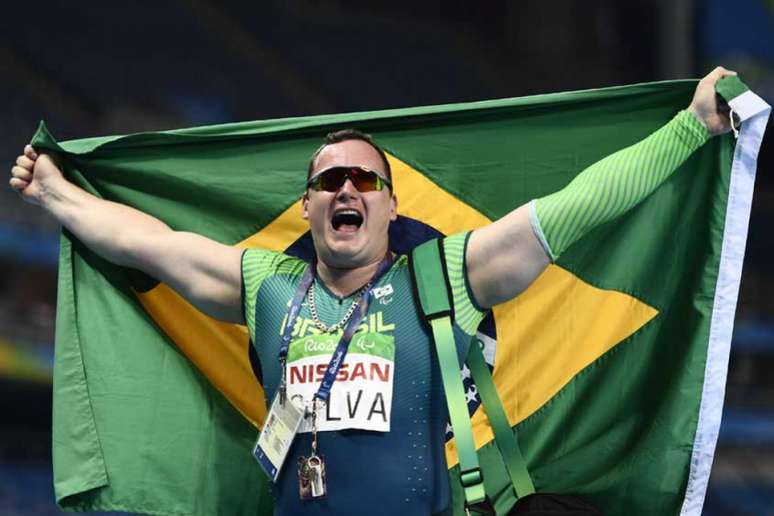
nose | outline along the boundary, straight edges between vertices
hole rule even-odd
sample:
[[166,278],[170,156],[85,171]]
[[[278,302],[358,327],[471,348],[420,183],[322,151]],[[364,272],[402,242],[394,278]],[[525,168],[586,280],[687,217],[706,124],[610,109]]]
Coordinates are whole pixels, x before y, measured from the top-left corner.
[[350,177],[346,177],[342,185],[337,192],[337,198],[349,198],[355,196],[360,191],[358,191]]

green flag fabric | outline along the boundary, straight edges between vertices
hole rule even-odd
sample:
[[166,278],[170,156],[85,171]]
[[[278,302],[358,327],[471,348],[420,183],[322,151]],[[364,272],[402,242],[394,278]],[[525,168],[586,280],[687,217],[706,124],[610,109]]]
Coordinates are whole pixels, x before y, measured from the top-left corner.
[[[522,296],[494,308],[478,334],[537,491],[579,494],[611,515],[700,514],[718,431],[757,154],[769,107],[751,92],[728,87],[743,124],[737,141],[732,133],[710,140],[644,202],[616,221],[598,227],[567,250]],[[676,81],[473,103],[241,123],[58,143],[42,124],[32,143],[37,149],[55,152],[68,178],[99,197],[125,203],[159,218],[177,230],[191,231],[230,245],[267,248],[311,258],[311,242],[299,206],[309,157],[328,131],[351,126],[372,134],[391,162],[400,216],[391,229],[391,248],[403,253],[426,239],[482,226],[530,200],[558,190],[590,164],[649,135],[690,102],[696,81]],[[200,314],[166,286],[140,273],[108,264],[64,230],[61,238],[54,385],[53,459],[56,501],[67,510],[112,510],[169,515],[270,514],[272,506],[267,481],[250,452],[267,409],[258,364],[251,362],[245,328],[216,322]],[[508,476],[492,442],[492,434],[468,378],[473,426],[487,488],[501,511],[512,501]],[[462,514],[462,490],[452,473],[454,510]],[[447,463],[458,468],[454,439],[447,441]],[[354,496],[368,496],[366,484],[350,487]]]

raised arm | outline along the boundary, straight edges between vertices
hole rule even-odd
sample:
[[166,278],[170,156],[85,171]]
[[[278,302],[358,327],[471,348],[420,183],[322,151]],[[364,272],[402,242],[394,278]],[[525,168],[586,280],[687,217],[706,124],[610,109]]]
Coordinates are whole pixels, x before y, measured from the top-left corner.
[[511,299],[527,288],[551,262],[573,243],[595,227],[619,217],[648,196],[697,149],[711,136],[729,131],[728,113],[718,106],[715,95],[715,84],[721,77],[735,74],[719,66],[699,82],[691,105],[666,125],[639,143],[610,155],[582,172],[562,190],[524,205],[491,224],[475,231],[471,235],[466,254],[468,276],[473,294],[480,305],[487,308]]
[[174,231],[161,221],[149,215],[127,206],[97,198],[66,180],[49,156],[36,154],[29,144],[12,169],[9,183],[26,201],[40,206],[54,217],[92,250],[115,264],[138,269],[168,284],[203,312],[222,320],[243,323],[241,304],[241,250],[192,233]]

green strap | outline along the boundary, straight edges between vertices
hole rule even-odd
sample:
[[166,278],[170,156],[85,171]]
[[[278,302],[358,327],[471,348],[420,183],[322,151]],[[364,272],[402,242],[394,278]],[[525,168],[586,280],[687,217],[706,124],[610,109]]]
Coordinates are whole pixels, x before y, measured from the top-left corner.
[[481,349],[479,342],[475,340],[471,346],[467,361],[474,381],[494,434],[496,443],[500,452],[510,477],[518,498],[534,493],[535,489],[519,447],[518,441],[512,430]]
[[[419,245],[412,253],[410,264],[416,296],[424,318],[432,328],[450,418],[456,441],[461,470],[460,477],[464,490],[467,507],[477,504],[486,500],[482,474],[479,466],[463,384],[460,375],[452,327],[453,307],[445,269],[442,241],[438,240]],[[519,447],[518,441],[511,428],[477,339],[469,350],[468,364],[495,436],[495,440],[511,480],[517,499],[534,493],[535,489]]]
[[484,501],[486,497],[482,476],[475,447],[470,419],[463,386],[460,375],[460,367],[455,348],[450,316],[444,316],[430,321],[439,361],[443,385],[447,400],[449,415],[454,433],[460,465],[460,479],[464,490],[466,502],[469,506]]
[[443,265],[442,240],[433,240],[421,245],[414,249],[410,263],[416,297],[421,308],[423,317],[431,328],[439,362],[449,415],[456,441],[460,465],[460,480],[463,487],[466,503],[469,506],[485,501],[486,495],[481,471],[474,443],[471,424],[463,386],[460,375],[460,366],[456,351],[452,326],[452,302],[449,296],[448,282]]
[[424,318],[428,322],[434,318],[452,314],[452,303],[450,299],[446,276],[443,263],[442,240],[433,240],[416,247],[412,252],[411,269],[414,280],[413,284]]

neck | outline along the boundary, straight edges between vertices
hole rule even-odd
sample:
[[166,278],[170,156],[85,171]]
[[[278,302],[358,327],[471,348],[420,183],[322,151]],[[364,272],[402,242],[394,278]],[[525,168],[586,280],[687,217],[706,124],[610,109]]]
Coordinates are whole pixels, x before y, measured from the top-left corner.
[[377,260],[362,266],[354,268],[340,268],[329,266],[322,261],[318,261],[317,266],[317,272],[318,276],[333,293],[339,296],[345,296],[349,295],[367,283],[374,275],[384,257],[380,256]]

